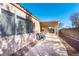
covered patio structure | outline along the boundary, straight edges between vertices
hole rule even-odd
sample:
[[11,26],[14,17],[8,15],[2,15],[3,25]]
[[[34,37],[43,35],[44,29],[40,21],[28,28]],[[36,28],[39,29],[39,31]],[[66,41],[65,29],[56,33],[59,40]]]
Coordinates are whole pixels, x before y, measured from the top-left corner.
[[59,22],[57,21],[53,21],[49,22],[40,22],[40,26],[41,32],[47,33],[48,32],[52,33],[56,35],[58,35],[59,29]]

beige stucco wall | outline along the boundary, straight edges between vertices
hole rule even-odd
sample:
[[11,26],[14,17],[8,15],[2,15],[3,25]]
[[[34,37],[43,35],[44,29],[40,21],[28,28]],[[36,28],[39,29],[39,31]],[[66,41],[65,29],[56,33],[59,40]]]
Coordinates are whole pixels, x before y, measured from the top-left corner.
[[26,14],[11,4],[9,3],[3,3],[3,5],[0,5],[0,8],[7,10],[15,14],[24,18],[26,18]]
[[33,23],[35,24],[35,28],[34,32],[39,33],[40,31],[40,23],[37,19],[33,18],[32,19]]

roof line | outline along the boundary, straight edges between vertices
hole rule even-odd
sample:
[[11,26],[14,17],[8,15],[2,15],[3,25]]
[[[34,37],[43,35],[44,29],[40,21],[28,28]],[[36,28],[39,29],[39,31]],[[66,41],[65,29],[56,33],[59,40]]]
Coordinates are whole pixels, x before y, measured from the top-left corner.
[[[28,11],[27,9],[24,8],[23,6],[20,5],[19,3],[16,3],[18,5],[23,8],[23,9],[20,8],[13,3],[10,3],[12,5],[16,7],[25,13],[37,20],[38,18],[34,16],[33,16],[31,12]],[[24,9],[24,10],[23,10]]]

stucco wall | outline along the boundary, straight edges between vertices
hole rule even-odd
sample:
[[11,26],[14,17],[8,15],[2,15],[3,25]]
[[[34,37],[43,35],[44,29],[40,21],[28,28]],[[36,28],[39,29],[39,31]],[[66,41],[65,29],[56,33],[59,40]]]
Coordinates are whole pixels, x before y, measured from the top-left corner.
[[30,34],[24,34],[22,35],[12,36],[10,36],[6,37],[8,36],[4,37],[0,37],[0,55],[4,55],[2,56],[6,55],[4,56],[10,55],[14,53],[25,46],[32,42],[33,42],[33,40],[35,37],[35,35],[33,34],[28,35]]
[[35,28],[34,32],[39,33],[40,31],[40,22],[36,19],[32,18],[33,23],[35,24]]

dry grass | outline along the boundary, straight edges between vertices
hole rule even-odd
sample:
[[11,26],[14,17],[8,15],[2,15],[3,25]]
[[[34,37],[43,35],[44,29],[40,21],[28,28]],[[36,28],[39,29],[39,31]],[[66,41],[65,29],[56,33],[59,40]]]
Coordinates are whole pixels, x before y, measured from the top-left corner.
[[62,43],[63,43],[67,50],[69,56],[79,56],[79,52],[77,51],[75,50],[77,49],[75,49],[69,45],[66,41],[61,38],[60,39]]

